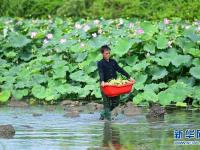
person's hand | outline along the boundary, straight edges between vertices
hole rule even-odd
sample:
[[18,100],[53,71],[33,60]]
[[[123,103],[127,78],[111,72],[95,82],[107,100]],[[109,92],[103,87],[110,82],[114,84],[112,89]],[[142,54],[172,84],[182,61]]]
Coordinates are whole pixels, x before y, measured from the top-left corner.
[[103,87],[111,84],[103,81],[101,83],[102,88]]
[[136,81],[131,77],[130,76],[129,81],[134,82]]
[[103,80],[101,83],[102,88],[103,87],[105,86],[105,82]]
[[105,86],[105,82],[103,80],[101,83],[102,88],[103,87]]

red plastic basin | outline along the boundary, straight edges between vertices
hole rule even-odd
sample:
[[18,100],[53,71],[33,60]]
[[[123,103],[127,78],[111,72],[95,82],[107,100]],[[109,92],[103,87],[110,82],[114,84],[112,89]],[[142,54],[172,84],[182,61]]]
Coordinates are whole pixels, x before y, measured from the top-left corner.
[[103,87],[101,85],[101,88],[103,92],[106,96],[111,97],[118,96],[123,94],[127,94],[131,92],[133,84],[135,83],[135,81],[131,81],[131,82],[126,84],[120,85],[107,85]]

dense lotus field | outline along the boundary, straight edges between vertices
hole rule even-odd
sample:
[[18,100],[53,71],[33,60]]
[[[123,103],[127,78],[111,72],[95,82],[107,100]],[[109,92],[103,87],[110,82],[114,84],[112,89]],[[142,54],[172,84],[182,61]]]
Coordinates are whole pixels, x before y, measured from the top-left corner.
[[188,22],[177,18],[171,20],[165,19],[158,22],[140,21],[142,20],[132,19],[88,20],[81,19],[75,23],[72,19],[63,20],[58,18],[46,20],[35,20],[31,19],[27,20],[19,18],[0,18],[0,102],[5,104],[9,99],[24,100],[32,100],[46,102],[56,102],[65,99],[94,99],[100,100],[101,96],[99,86],[99,79],[96,62],[102,58],[99,49],[102,45],[107,44],[111,47],[112,57],[118,61],[120,66],[124,68],[136,81],[133,91],[129,96],[135,104],[141,104],[151,102],[158,102],[163,105],[179,102],[176,105],[183,105],[186,99],[193,100],[193,105],[196,106],[200,105],[200,22],[196,21],[192,22]]

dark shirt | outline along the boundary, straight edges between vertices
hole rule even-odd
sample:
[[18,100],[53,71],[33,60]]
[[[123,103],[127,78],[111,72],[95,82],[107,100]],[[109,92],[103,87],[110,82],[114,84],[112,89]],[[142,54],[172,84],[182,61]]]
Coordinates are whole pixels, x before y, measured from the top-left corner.
[[100,82],[105,81],[103,82],[107,82],[110,79],[117,79],[117,73],[115,72],[118,72],[125,76],[126,76],[129,80],[130,76],[125,70],[121,68],[115,60],[110,58],[109,61],[108,61],[103,58],[102,60],[98,61],[98,63],[97,64],[100,78]]

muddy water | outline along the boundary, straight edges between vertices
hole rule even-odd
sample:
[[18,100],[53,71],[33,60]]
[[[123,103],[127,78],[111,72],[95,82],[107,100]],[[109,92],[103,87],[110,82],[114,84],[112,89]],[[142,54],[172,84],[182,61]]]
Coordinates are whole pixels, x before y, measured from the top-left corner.
[[[147,110],[143,108],[143,113],[136,116],[128,117],[121,114],[116,117],[114,121],[108,122],[98,120],[99,118],[99,111],[92,114],[85,112],[81,113],[79,117],[74,118],[64,117],[64,110],[58,105],[54,111],[47,111],[46,106],[36,106],[38,107],[18,108],[0,107],[0,125],[7,124],[12,124],[16,130],[16,133],[14,137],[10,139],[0,139],[0,150],[76,150],[97,149],[100,147],[106,147],[111,146],[116,149],[123,148],[129,149],[154,150],[165,150],[178,149],[176,150],[200,149],[200,145],[175,145],[174,132],[175,129],[185,130],[188,129],[200,129],[200,112],[193,110],[176,110],[168,112],[163,121],[149,122],[145,117]],[[43,115],[34,117],[32,113],[40,113]],[[200,142],[200,139],[188,139]],[[182,141],[188,140],[183,137]]]

